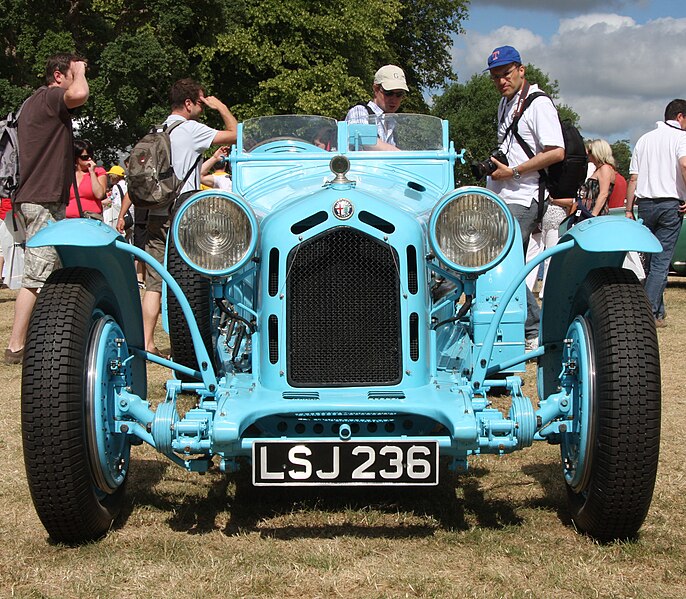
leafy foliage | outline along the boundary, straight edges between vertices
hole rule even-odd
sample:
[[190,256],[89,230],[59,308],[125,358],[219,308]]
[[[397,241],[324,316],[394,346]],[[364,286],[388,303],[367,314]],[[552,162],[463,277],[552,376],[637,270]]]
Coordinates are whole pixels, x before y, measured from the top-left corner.
[[629,140],[623,139],[624,140],[619,140],[611,144],[611,148],[616,162],[616,170],[628,180],[629,178],[629,169],[631,157],[631,150]]
[[[469,166],[471,161],[481,161],[487,158],[498,145],[497,134],[497,111],[500,95],[487,73],[473,75],[465,84],[455,83],[449,86],[442,95],[435,98],[432,113],[449,121],[451,134],[457,149],[463,148],[467,150],[465,157],[467,164],[456,166],[456,183],[464,185],[477,184],[472,175]],[[559,86],[556,80],[551,81],[548,75],[532,65],[526,67],[526,78],[531,83],[535,83],[555,100],[559,97]],[[568,106],[555,103],[562,120],[570,120],[578,126],[579,116]]]
[[[350,106],[370,97],[373,74],[382,64],[397,63],[405,69],[412,92],[405,102],[406,111],[429,111],[420,92],[422,87],[438,86],[455,78],[450,66],[449,35],[461,32],[461,22],[466,16],[468,0],[436,0],[421,3],[405,0],[197,0],[187,3],[176,0],[45,0],[38,11],[30,0],[0,0],[0,29],[6,52],[0,56],[0,113],[10,112],[39,85],[46,57],[58,51],[77,51],[88,58],[91,95],[87,104],[78,110],[79,135],[91,139],[101,160],[108,162],[168,114],[168,89],[177,78],[194,77],[230,107],[238,119],[267,114],[312,113],[341,118]],[[206,119],[211,126],[221,126],[217,115],[209,110]]]

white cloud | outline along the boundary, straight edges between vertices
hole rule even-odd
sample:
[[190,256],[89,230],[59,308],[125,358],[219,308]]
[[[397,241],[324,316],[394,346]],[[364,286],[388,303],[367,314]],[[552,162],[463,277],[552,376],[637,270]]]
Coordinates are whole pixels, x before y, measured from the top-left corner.
[[638,25],[633,19],[619,15],[597,13],[561,20],[557,31],[548,42],[528,29],[502,27],[486,34],[467,31],[464,43],[454,49],[454,65],[462,81],[485,68],[488,55],[494,47],[506,44],[515,46],[520,52],[525,63],[531,63],[559,81],[560,100],[569,105],[580,115],[584,134],[608,138],[612,141],[627,136],[634,142],[640,134],[653,128],[655,121],[661,118],[666,105],[671,99],[686,96],[686,18],[661,18]]
[[558,36],[564,36],[572,34],[576,32],[585,32],[590,29],[597,26],[601,27],[605,32],[612,32],[631,27],[636,26],[635,22],[632,18],[615,14],[610,14],[594,13],[561,20],[558,31]]
[[481,72],[487,65],[487,59],[494,48],[506,44],[516,47],[522,55],[527,55],[528,51],[542,47],[544,43],[543,38],[526,29],[519,29],[508,26],[504,26],[486,35],[473,34],[467,31],[465,45],[463,49],[454,48],[453,52],[454,64],[455,69],[461,74],[468,73],[467,78],[476,72]]
[[564,14],[564,13],[590,11],[596,9],[619,8],[630,5],[644,6],[649,3],[649,0],[575,0],[573,3],[568,0],[518,0],[515,6],[511,0],[480,0],[480,6],[503,6],[511,9],[514,6],[520,9],[526,9],[550,12]]

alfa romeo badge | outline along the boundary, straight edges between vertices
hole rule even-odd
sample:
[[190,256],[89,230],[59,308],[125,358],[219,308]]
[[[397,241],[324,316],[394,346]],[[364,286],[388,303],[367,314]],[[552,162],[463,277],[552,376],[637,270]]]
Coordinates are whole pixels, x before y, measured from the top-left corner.
[[333,208],[333,213],[335,217],[341,220],[347,220],[353,215],[354,211],[354,207],[351,201],[345,198],[341,198],[334,203]]

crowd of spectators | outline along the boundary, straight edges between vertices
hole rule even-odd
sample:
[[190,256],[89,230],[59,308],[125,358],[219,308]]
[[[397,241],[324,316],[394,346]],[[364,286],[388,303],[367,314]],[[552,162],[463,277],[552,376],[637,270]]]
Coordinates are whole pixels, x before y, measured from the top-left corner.
[[[519,132],[534,150],[527,153],[511,135],[511,122],[519,113],[523,98],[539,88],[526,82],[526,69],[516,48],[504,45],[490,53],[487,70],[502,99],[498,108],[498,132],[501,149],[509,157],[509,165],[492,158],[496,166],[486,185],[505,200],[520,227],[525,251],[529,257],[558,243],[560,227],[571,224],[570,216],[599,217],[626,203],[626,216],[633,219],[636,201],[639,215],[663,244],[664,251],[648,260],[646,288],[658,326],[664,326],[665,310],[662,298],[671,254],[680,229],[686,198],[686,101],[671,101],[657,129],[640,139],[632,156],[628,189],[626,180],[618,173],[609,142],[598,138],[587,142],[589,174],[575,198],[542,198],[538,172],[564,158],[564,141],[556,109],[551,101],[537,98],[519,121]],[[126,160],[106,170],[98,165],[97,152],[87,139],[74,139],[70,110],[84,104],[89,96],[85,59],[71,54],[60,54],[47,59],[45,84],[24,103],[19,123],[20,183],[12,205],[5,199],[0,207],[0,272],[5,286],[18,289],[12,333],[5,354],[5,363],[21,363],[29,319],[35,300],[49,274],[60,264],[54,248],[26,248],[23,243],[49,223],[67,218],[92,218],[102,221],[162,262],[170,221],[169,209],[145,210],[132,207],[126,184]],[[231,190],[231,178],[225,169],[230,146],[236,141],[237,123],[229,108],[215,96],[206,96],[203,87],[189,78],[175,82],[170,93],[170,113],[164,124],[171,128],[172,166],[179,180],[186,176],[180,196],[204,187]],[[395,150],[394,115],[409,90],[403,70],[393,64],[378,69],[373,82],[373,100],[352,107],[345,118],[349,122],[377,122],[378,142],[368,150]],[[137,264],[138,285],[145,290],[142,301],[146,351],[161,355],[153,339],[160,308],[162,282],[155,270]],[[540,313],[535,297],[528,291],[527,349],[537,348]],[[225,126],[218,131],[198,121],[205,108],[217,111]],[[201,164],[201,157],[211,146],[221,146]],[[318,147],[331,147],[332,139],[316,139]]]

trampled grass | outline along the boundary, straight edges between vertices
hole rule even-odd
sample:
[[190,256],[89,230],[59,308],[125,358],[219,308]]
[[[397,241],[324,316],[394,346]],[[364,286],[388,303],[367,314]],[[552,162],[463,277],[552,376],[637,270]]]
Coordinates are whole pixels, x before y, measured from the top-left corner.
[[[686,488],[686,451],[681,424],[686,424],[686,402],[683,386],[683,358],[686,354],[686,281],[672,280],[667,293],[669,327],[659,330],[663,380],[662,444],[657,486],[648,517],[636,542],[600,545],[576,533],[568,517],[557,447],[541,444],[504,458],[485,456],[470,460],[470,471],[461,476],[445,476],[439,488],[418,490],[251,490],[246,476],[201,475],[186,473],[145,447],[135,447],[124,512],[112,530],[101,542],[76,548],[51,544],[33,509],[24,473],[20,427],[20,367],[0,366],[0,456],[0,499],[3,508],[0,517],[0,596],[5,597],[411,597],[686,597],[686,510],[683,499]],[[13,292],[0,290],[0,339],[7,340],[13,314]],[[156,397],[162,397],[163,370],[152,366],[150,374]],[[531,372],[524,390],[536,393]],[[159,347],[169,347],[162,336]]]

